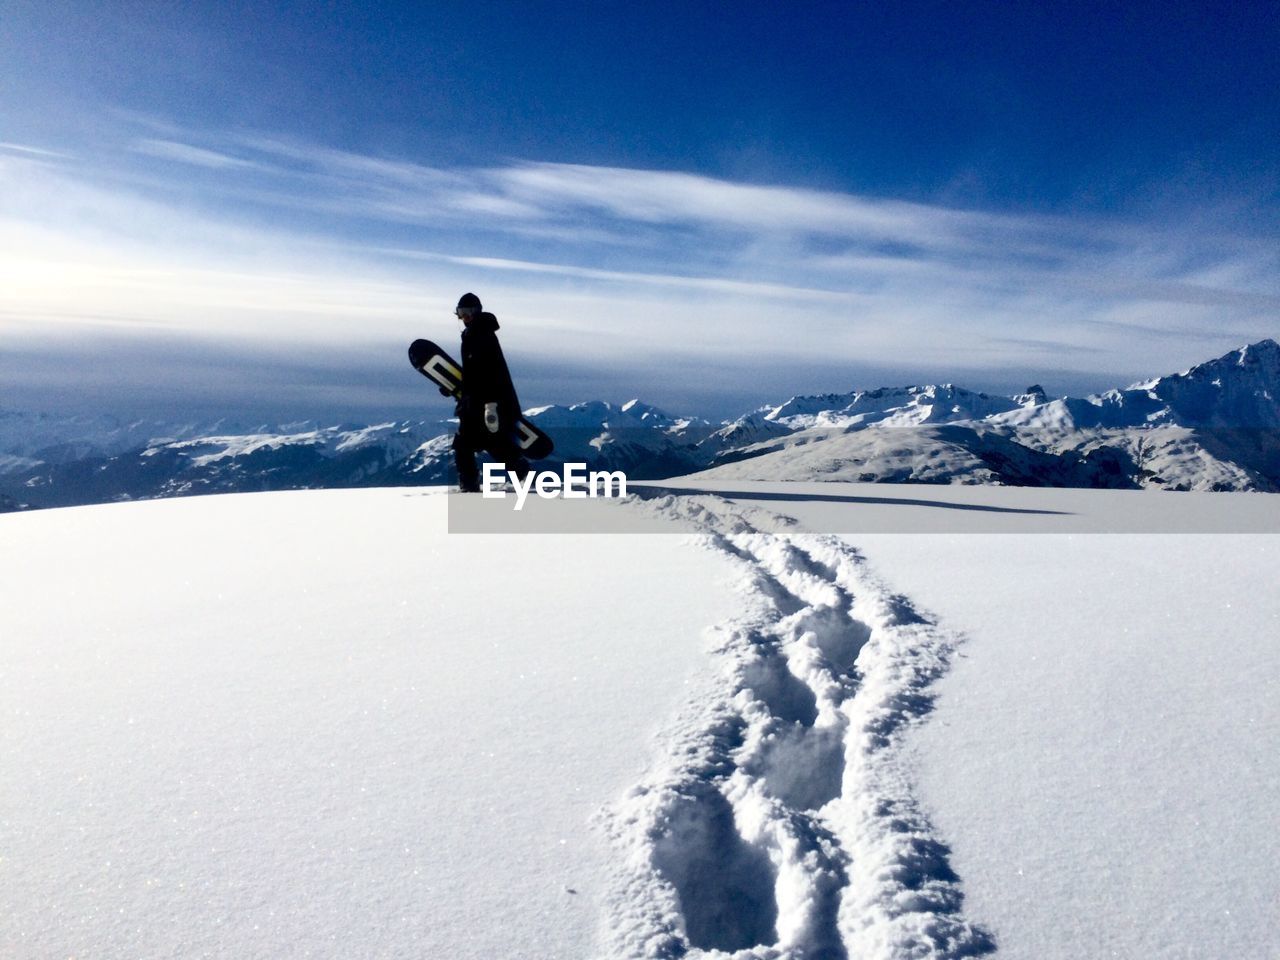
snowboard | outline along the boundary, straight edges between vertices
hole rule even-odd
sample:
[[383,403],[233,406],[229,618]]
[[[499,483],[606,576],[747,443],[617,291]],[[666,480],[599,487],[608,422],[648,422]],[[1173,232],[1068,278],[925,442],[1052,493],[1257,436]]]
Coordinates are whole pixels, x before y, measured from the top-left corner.
[[[453,397],[459,397],[462,380],[462,369],[445,351],[431,341],[418,339],[411,344],[408,351],[410,362],[415,369]],[[532,459],[543,459],[549,456],[555,447],[550,437],[522,415],[516,423],[515,438],[516,444],[525,457]]]

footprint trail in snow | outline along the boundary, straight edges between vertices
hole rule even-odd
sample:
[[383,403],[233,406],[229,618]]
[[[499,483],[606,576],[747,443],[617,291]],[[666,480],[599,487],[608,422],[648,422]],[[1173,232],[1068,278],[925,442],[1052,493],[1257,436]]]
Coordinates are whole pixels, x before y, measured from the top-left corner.
[[662,751],[639,784],[600,816],[617,856],[603,936],[611,957],[842,960],[959,958],[992,954],[995,939],[963,916],[963,894],[945,846],[918,805],[901,747],[903,733],[932,710],[931,686],[947,669],[957,641],[876,580],[859,552],[835,537],[761,531],[778,527],[779,517],[711,497],[664,497],[639,506],[697,524],[707,545],[728,555],[742,571],[743,613],[715,627],[713,656],[719,667],[661,737]]

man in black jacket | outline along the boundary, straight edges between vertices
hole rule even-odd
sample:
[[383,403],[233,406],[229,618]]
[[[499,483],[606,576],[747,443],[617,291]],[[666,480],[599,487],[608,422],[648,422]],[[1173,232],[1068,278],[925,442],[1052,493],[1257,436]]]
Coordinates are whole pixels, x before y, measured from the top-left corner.
[[515,442],[515,428],[522,410],[496,334],[499,326],[495,315],[482,311],[481,301],[474,293],[465,293],[458,302],[456,314],[464,325],[461,338],[462,385],[456,409],[460,427],[452,442],[461,492],[477,492],[480,488],[480,476],[476,458],[477,452],[484,451],[503,463],[508,471],[523,479],[530,469]]

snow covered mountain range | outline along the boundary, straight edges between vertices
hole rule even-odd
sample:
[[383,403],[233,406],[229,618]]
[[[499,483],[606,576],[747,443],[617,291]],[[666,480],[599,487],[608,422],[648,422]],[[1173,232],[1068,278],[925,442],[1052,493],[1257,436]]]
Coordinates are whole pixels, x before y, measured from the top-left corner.
[[[704,490],[605,507],[654,520],[672,536],[450,536],[451,498],[437,486],[187,498],[0,516],[0,703],[4,708],[0,957],[57,957],[553,958],[728,960],[1051,960],[1275,957],[1277,723],[1280,536],[1269,496],[979,487],[884,489],[880,503],[861,484],[785,484],[773,497],[709,482]],[[900,513],[1000,518],[1002,537],[818,533]],[[1112,536],[1040,536],[1049,517],[1064,532],[1088,515]],[[1185,516],[1209,510],[1228,522],[1190,535],[1171,532]],[[1160,535],[1121,533],[1138,500]],[[537,501],[533,511],[586,506]]]
[[[968,483],[1038,486],[1280,491],[1280,344],[1268,338],[1184,371],[1089,397],[1050,399],[1038,385],[1012,397],[986,395],[949,384],[876,389],[790,399],[721,424],[694,417],[674,417],[636,400],[620,405],[602,401],[534,408],[527,415],[556,439],[556,459],[627,471],[632,479],[656,479],[700,472],[723,479]],[[210,493],[309,488],[414,485],[447,482],[452,470],[448,420],[408,420],[368,426],[323,426],[314,422],[277,425],[123,422],[107,417],[65,419],[0,411],[0,510]]]

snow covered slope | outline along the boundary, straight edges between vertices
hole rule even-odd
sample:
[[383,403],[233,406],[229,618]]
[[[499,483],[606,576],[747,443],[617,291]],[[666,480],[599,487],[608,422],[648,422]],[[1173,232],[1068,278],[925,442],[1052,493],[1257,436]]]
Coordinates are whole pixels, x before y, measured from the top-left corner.
[[[64,463],[90,455],[112,455],[146,446],[155,437],[179,439],[218,433],[224,434],[261,432],[261,428],[228,420],[212,422],[163,422],[139,420],[125,420],[107,415],[58,417],[46,414],[0,410],[0,453],[21,458],[30,463]],[[0,462],[0,471],[7,468]]]
[[1026,406],[993,418],[994,422],[1025,427],[1038,426],[1046,429],[1129,428],[1158,425],[1236,429],[1280,429],[1280,390],[1280,344],[1268,338],[1171,376],[1160,377],[1120,390],[1113,390],[1081,400],[1070,398]]
[[[811,427],[774,441],[754,444],[721,466],[711,468],[698,475],[714,481],[754,480],[952,483],[1005,483],[1020,475],[1035,479],[1068,478],[1057,459],[964,426],[893,428]],[[1004,456],[994,464],[984,455],[993,446]]]
[[447,535],[444,495],[399,489],[200,498],[0,515],[0,696],[7,718],[0,736],[0,953],[6,956],[629,957],[920,959],[998,954],[1014,958],[1268,956],[1279,924],[1271,866],[1280,853],[1269,810],[1277,780],[1280,609],[1273,581],[1280,536],[831,535],[866,514],[995,518],[1009,532],[1145,511],[1154,530],[1199,511],[1220,529],[1278,528],[1270,496],[983,488],[877,487],[822,483],[649,496],[616,509],[701,531],[702,536]]
[[950,384],[859,391],[846,395],[828,395],[817,397],[795,397],[765,414],[766,419],[797,429],[816,427],[843,427],[879,424],[886,426],[918,426],[923,424],[978,420],[1017,409],[1040,398],[1029,396],[1022,398],[996,397],[963,389]]
[[997,933],[1001,957],[1032,960],[1074,960],[1080,956],[1168,960],[1196,957],[1270,957],[1280,952],[1280,907],[1273,867],[1280,857],[1276,794],[1280,714],[1280,592],[1275,589],[1280,536],[1094,536],[850,537],[889,580],[967,639],[949,675],[936,685],[939,710],[912,743],[921,801],[951,849],[951,865],[965,881],[967,911]]
[[684,544],[684,536],[452,538],[444,534],[445,497],[410,491],[380,490],[209,497],[6,515],[0,519],[0,697],[5,717],[0,733],[0,956],[17,958],[185,956],[441,957],[588,956],[599,924],[609,852],[587,826],[593,814],[637,778],[653,724],[677,707],[703,653],[702,629],[730,614],[726,563]]
[[446,421],[398,421],[366,426],[319,426],[311,422],[259,428],[246,432],[225,432],[185,428],[178,434],[164,432],[165,424],[132,424],[128,436],[142,445],[120,451],[117,435],[79,441],[73,456],[65,446],[32,450],[35,460],[12,458],[8,466],[10,488],[44,507],[213,493],[420,483],[438,477],[419,478],[414,469],[423,445],[449,428]]
[[993,397],[948,385],[865,391],[844,395],[800,397],[754,415],[779,428],[770,435],[757,430],[744,445],[719,450],[707,478],[802,481],[813,480],[999,484],[1124,488],[1155,487],[1180,490],[1280,490],[1280,343],[1264,340],[1177,374],[1087,398],[1048,399],[1038,385],[1012,398]]

